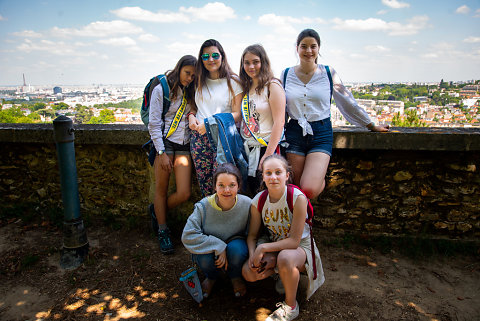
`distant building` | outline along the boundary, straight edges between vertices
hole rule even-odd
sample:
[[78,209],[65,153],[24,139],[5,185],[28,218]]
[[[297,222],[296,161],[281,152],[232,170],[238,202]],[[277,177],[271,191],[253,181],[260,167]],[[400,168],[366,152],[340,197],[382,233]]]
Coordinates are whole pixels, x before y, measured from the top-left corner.
[[428,101],[428,97],[424,96],[418,96],[413,98],[414,102],[426,103]]
[[53,91],[54,95],[59,94],[63,93],[62,92],[62,88],[57,86],[53,88]]

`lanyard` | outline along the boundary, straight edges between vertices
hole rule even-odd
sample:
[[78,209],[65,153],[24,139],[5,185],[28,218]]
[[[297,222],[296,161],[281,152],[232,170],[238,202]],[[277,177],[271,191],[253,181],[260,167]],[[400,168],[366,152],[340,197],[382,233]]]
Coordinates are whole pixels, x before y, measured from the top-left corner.
[[264,139],[260,138],[262,137],[258,137],[250,130],[249,123],[249,117],[250,113],[249,108],[249,96],[248,91],[244,97],[243,96],[242,103],[242,114],[246,127],[249,131],[252,137],[254,137],[256,140],[258,142],[264,146],[268,146]]
[[176,130],[177,129],[185,110],[187,102],[185,95],[185,93],[184,91],[181,104],[177,111],[168,131],[166,137],[167,138],[173,134]]

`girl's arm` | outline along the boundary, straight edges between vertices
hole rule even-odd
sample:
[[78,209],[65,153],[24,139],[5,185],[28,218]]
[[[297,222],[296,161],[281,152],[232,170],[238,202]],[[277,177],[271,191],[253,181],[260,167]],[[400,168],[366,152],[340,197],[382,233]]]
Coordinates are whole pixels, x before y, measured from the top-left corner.
[[155,147],[157,151],[164,150],[163,134],[162,130],[163,124],[162,111],[163,113],[163,90],[161,85],[159,86],[157,85],[152,92],[149,110],[149,119],[148,130]]
[[269,104],[272,115],[273,120],[273,124],[269,142],[264,156],[260,159],[259,164],[259,170],[261,167],[265,158],[273,154],[279,143],[282,135],[285,122],[285,106],[286,102],[285,93],[282,87],[278,82],[274,81],[269,83]]
[[264,253],[271,252],[277,252],[286,249],[294,249],[298,248],[300,243],[302,234],[305,226],[305,222],[307,214],[307,198],[303,195],[299,195],[296,200],[294,207],[293,214],[293,218],[289,233],[289,237],[279,241],[269,243],[265,243],[258,246],[255,252],[254,257],[254,263],[259,257],[263,257]]
[[262,223],[261,220],[261,214],[256,207],[252,204],[251,207],[250,212],[251,214],[250,219],[249,230],[247,238],[247,244],[249,253],[249,257],[252,257],[254,252],[256,248],[256,244],[258,237],[259,231]]
[[232,115],[235,121],[235,122],[239,122],[241,119],[241,105],[243,97],[241,93],[239,94],[237,94],[232,100]]
[[365,127],[372,131],[378,131],[383,132],[388,131],[388,126],[374,125],[366,111],[361,107],[360,107],[350,91],[346,88],[338,75],[334,69],[330,67],[332,77],[333,87],[333,91],[332,95],[335,100],[337,107],[347,120],[349,122],[353,124],[358,126]]

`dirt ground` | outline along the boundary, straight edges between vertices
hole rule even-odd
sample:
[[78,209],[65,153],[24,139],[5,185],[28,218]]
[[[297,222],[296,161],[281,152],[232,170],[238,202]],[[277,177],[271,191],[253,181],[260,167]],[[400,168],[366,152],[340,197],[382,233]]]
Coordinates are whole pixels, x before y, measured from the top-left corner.
[[[211,296],[200,306],[193,301],[179,281],[179,275],[189,266],[190,258],[176,236],[176,253],[171,256],[163,256],[145,221],[136,229],[115,229],[108,226],[88,226],[87,233],[90,245],[89,256],[81,267],[72,271],[62,270],[59,265],[62,231],[46,222],[27,226],[19,220],[12,219],[0,225],[0,320],[192,320],[264,320],[282,297],[275,292],[272,278],[249,286],[247,295],[239,299],[234,298],[230,283],[226,280],[218,281]],[[480,320],[480,264],[478,256],[435,257],[421,260],[414,260],[390,251],[387,255],[371,248],[356,244],[347,247],[317,240],[323,262],[326,282],[309,301],[300,300],[300,320]]]

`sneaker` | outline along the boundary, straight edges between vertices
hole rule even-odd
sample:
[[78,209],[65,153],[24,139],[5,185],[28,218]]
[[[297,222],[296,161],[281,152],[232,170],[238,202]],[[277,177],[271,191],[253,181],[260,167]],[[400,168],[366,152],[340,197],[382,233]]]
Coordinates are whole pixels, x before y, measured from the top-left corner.
[[154,204],[150,204],[148,208],[148,212],[150,217],[151,217],[151,224],[152,230],[156,237],[158,234],[158,228],[159,228],[157,219],[155,213],[154,208]]
[[158,238],[161,252],[164,254],[171,254],[175,251],[174,250],[173,244],[170,238],[170,231],[167,227],[167,229],[160,231],[158,231]]
[[284,302],[278,302],[277,305],[278,309],[268,316],[268,318],[264,321],[289,321],[295,319],[299,314],[299,305],[297,301],[296,304],[295,309],[293,309]]

